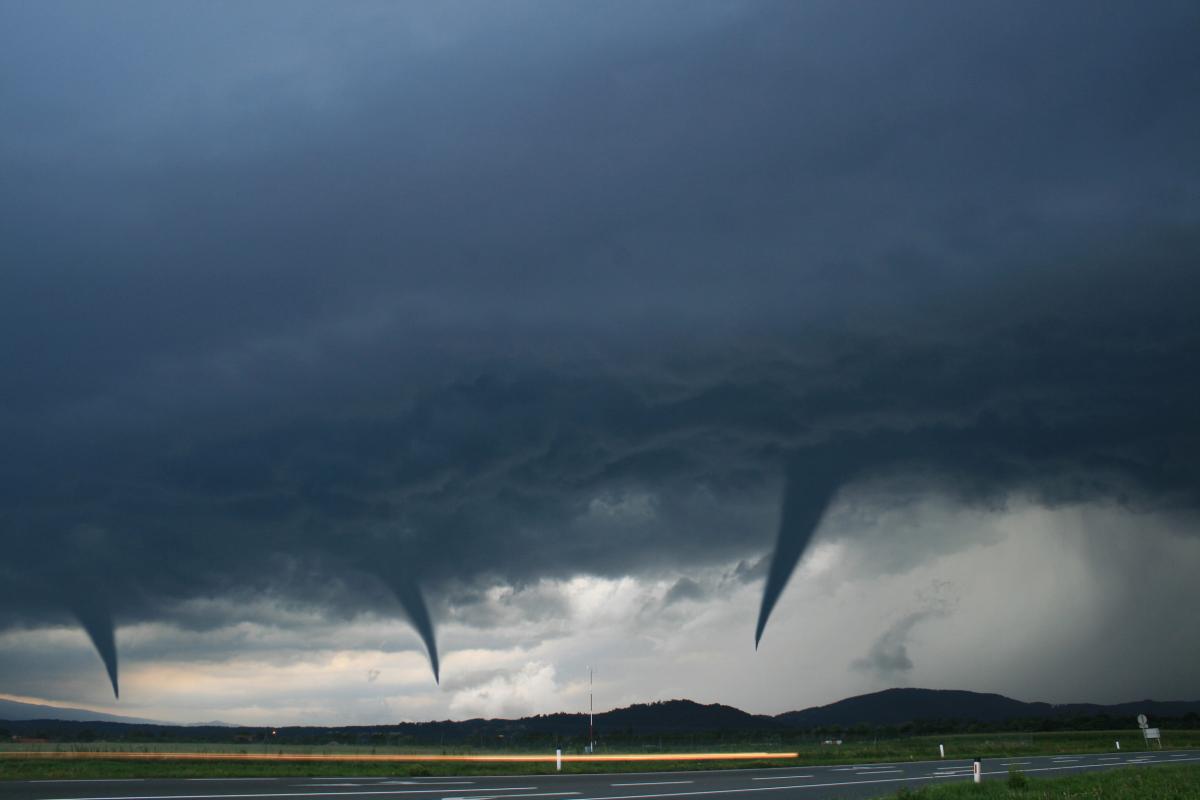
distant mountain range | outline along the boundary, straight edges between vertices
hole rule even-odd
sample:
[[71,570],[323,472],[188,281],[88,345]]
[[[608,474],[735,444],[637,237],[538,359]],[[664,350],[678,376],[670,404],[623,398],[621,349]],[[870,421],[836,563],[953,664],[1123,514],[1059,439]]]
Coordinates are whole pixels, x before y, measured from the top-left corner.
[[0,721],[41,720],[98,721],[137,724],[169,724],[153,720],[109,714],[83,709],[26,703],[0,699]]
[[[783,733],[817,729],[892,726],[914,723],[965,723],[1000,724],[1016,720],[1047,721],[1081,718],[1109,718],[1133,728],[1137,714],[1145,713],[1153,719],[1193,719],[1200,725],[1200,701],[1142,701],[1110,705],[1027,703],[996,694],[962,691],[897,688],[845,699],[831,704],[772,716],[751,714],[728,705],[702,705],[686,699],[635,705],[595,714],[596,731],[608,737],[686,735],[732,733]],[[387,724],[371,726],[279,728],[277,741],[389,735],[413,741],[485,741],[490,738],[577,736],[587,729],[587,714],[556,713],[512,720],[494,719]],[[66,722],[101,723],[102,730],[120,726],[153,727],[163,736],[166,729],[176,730],[179,737],[228,737],[231,725],[219,721],[182,726],[79,709],[28,704],[0,699],[0,721],[10,728],[30,730],[32,721],[61,721],[55,728],[83,727]],[[243,732],[268,730],[260,726],[236,729]]]
[[1068,717],[1104,716],[1134,719],[1140,712],[1152,717],[1183,717],[1190,713],[1200,715],[1200,701],[1158,701],[1148,700],[1110,705],[1090,704],[1051,704],[1040,702],[1022,702],[998,694],[963,691],[896,688],[850,698],[828,705],[779,714],[775,718],[789,727],[806,729],[831,726],[874,725],[900,725],[905,723],[933,720],[996,722],[1019,719],[1050,719]]

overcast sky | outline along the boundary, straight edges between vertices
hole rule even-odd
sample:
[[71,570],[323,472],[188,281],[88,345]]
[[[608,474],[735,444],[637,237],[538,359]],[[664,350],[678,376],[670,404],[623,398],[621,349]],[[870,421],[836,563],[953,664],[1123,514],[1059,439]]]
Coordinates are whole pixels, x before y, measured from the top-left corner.
[[0,695],[179,721],[348,724],[583,709],[588,665],[595,665],[598,709],[679,696],[775,714],[890,686],[975,689],[1052,702],[1200,698],[1200,528],[1200,9],[1192,2],[430,2],[0,2]]

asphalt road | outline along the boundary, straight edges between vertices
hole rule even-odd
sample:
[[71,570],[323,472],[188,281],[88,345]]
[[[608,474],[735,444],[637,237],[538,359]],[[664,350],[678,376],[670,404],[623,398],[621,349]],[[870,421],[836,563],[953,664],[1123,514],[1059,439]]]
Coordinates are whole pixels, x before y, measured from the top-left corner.
[[[509,798],[541,798],[552,800],[651,800],[659,798],[760,797],[764,800],[885,797],[902,787],[929,783],[972,780],[972,761],[946,760],[929,762],[759,769],[577,775],[572,774],[502,777],[477,776],[426,778],[253,778],[0,781],[0,800],[293,800],[298,797],[331,800],[498,800]],[[986,760],[983,765],[984,780],[1004,780],[1011,765],[1033,776],[1052,776],[1124,766],[1200,762],[1200,750],[1093,755],[1032,757]]]

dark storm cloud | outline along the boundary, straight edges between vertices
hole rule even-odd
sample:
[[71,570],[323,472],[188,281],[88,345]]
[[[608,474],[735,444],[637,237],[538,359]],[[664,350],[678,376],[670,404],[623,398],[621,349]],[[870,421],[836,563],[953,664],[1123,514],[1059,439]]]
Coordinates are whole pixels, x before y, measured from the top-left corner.
[[760,557],[783,519],[757,635],[832,497],[848,482],[901,471],[968,503],[990,503],[1017,488],[1050,503],[1095,496],[1194,510],[1200,475],[1200,330],[1197,325],[1200,194],[1198,13],[1193,5],[719,4],[688,3],[594,8],[548,4],[403,6],[114,4],[104,7],[5,3],[1,28],[0,235],[0,436],[1,624],[35,624],[76,616],[117,678],[109,623],[161,618],[203,629],[188,600],[239,594],[313,606],[334,617],[391,608],[420,630],[437,673],[436,641],[425,596],[479,581],[527,582],[585,572],[610,574]]

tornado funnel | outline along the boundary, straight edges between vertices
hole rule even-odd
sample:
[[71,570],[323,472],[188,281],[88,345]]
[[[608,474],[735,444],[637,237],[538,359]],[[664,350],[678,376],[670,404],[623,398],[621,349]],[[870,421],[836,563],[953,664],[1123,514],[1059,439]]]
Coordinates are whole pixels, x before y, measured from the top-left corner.
[[104,665],[111,683],[115,698],[119,698],[118,671],[118,659],[114,633],[114,626],[111,614],[106,607],[93,598],[89,598],[87,603],[76,603],[71,611],[90,639]]
[[422,593],[417,583],[411,579],[388,579],[389,585],[408,617],[410,622],[422,640],[426,647],[431,666],[436,682],[440,684],[439,660],[434,626]]
[[778,534],[763,594],[755,635],[755,648],[757,649],[772,611],[809,544],[842,480],[842,470],[825,471],[793,465],[788,469]]

